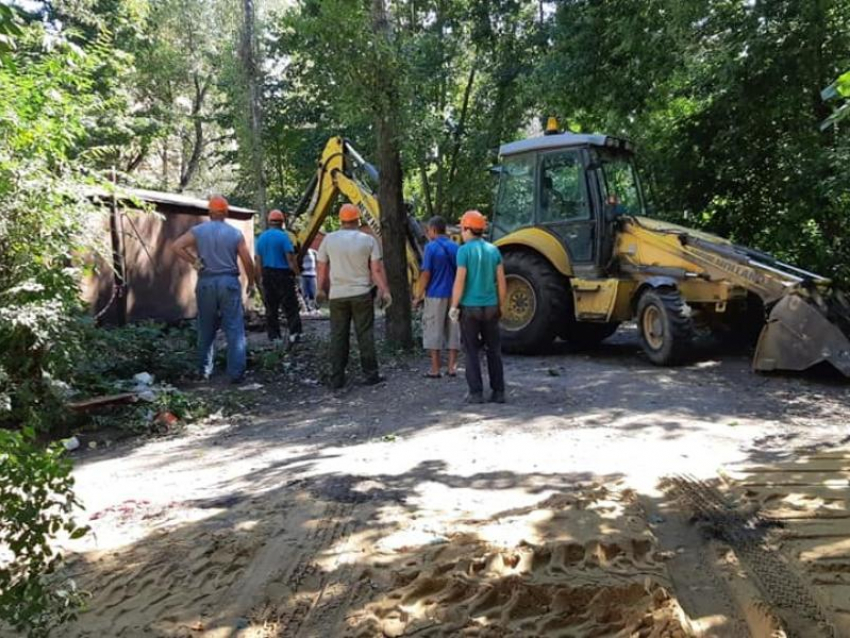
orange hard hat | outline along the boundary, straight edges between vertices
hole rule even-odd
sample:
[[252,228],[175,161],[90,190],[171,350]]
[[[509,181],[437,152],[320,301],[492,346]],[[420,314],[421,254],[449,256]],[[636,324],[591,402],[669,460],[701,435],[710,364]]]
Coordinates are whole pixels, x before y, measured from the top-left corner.
[[268,222],[278,222],[283,223],[285,220],[285,214],[281,210],[277,209],[272,209],[268,214]]
[[229,208],[229,204],[226,198],[219,195],[215,195],[210,198],[208,202],[208,207],[209,211],[213,212],[226,213]]
[[347,203],[342,205],[339,211],[339,219],[343,222],[351,222],[359,220],[360,216],[360,211],[358,207],[353,204]]
[[487,222],[485,216],[477,210],[467,210],[460,219],[460,227],[475,230],[485,230]]

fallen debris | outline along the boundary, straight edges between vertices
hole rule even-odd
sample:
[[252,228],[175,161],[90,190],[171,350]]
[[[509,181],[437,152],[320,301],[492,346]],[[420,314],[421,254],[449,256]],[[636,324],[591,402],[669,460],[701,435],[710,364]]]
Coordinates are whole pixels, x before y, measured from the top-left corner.
[[126,392],[124,393],[101,396],[75,402],[68,403],[67,406],[70,410],[78,412],[88,412],[99,408],[116,405],[125,404],[131,404],[137,402],[139,397],[135,392]]

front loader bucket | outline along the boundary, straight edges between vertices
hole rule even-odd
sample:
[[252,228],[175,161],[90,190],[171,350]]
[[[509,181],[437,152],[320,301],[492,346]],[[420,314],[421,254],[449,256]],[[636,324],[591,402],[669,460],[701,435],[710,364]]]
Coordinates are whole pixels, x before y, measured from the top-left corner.
[[[850,377],[850,340],[843,330],[828,317],[827,313],[812,300],[798,294],[789,294],[779,300],[773,308],[760,335],[753,363],[754,369],[760,371],[783,370],[802,371],[822,362],[828,362],[845,375]],[[843,322],[846,326],[850,316],[846,316]],[[841,309],[842,317],[845,310]]]

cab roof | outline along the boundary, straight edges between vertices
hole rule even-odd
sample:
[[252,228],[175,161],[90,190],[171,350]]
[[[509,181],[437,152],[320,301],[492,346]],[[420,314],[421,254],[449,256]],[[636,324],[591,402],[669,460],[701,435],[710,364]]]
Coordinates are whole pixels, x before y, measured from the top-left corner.
[[545,135],[526,139],[505,144],[500,147],[499,154],[505,156],[534,151],[589,145],[619,148],[630,150],[631,146],[628,141],[602,134],[580,134],[567,132],[553,135]]

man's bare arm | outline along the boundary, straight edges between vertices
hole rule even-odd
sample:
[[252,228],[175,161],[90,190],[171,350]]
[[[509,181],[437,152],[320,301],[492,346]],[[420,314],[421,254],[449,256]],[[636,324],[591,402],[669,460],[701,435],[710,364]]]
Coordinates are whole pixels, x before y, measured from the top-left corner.
[[255,254],[254,263],[254,268],[255,278],[257,285],[261,285],[262,279],[262,259],[259,254]]
[[503,264],[498,264],[496,274],[497,283],[499,307],[503,309],[506,298],[506,278]]
[[287,253],[287,260],[290,268],[296,276],[300,275],[300,269],[298,265],[295,253]]
[[198,256],[195,251],[197,246],[196,238],[191,230],[178,237],[172,244],[172,249],[179,258],[193,265],[198,261]]
[[325,294],[327,294],[329,290],[329,270],[327,262],[317,261],[317,290]]
[[374,260],[370,260],[370,270],[373,281],[378,287],[384,297],[390,294],[382,261],[373,259]]
[[239,258],[242,263],[244,269],[247,277],[249,290],[255,286],[255,275],[254,266],[244,238],[239,242],[237,250]]
[[430,282],[431,275],[430,271],[423,270],[421,271],[417,282],[416,289],[416,301],[418,302],[422,300],[425,296],[427,288]]
[[465,287],[465,282],[467,274],[467,268],[459,266],[457,269],[455,280],[454,282],[450,307],[455,308],[459,307],[460,302],[462,298]]

